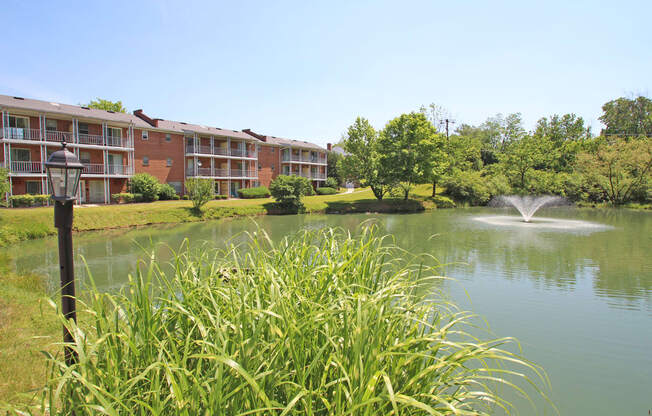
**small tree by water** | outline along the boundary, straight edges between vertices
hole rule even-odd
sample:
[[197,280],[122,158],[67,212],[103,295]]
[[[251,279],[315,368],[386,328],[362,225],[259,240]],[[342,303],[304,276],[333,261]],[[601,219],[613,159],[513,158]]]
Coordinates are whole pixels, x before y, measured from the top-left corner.
[[214,183],[211,179],[195,178],[190,178],[186,180],[185,185],[189,198],[192,202],[194,211],[199,212],[204,205],[209,201],[213,199],[214,193]]
[[301,212],[305,209],[301,198],[306,195],[311,195],[313,191],[311,183],[307,178],[296,176],[280,175],[272,181],[269,188],[271,195],[275,199],[282,210],[292,213]]

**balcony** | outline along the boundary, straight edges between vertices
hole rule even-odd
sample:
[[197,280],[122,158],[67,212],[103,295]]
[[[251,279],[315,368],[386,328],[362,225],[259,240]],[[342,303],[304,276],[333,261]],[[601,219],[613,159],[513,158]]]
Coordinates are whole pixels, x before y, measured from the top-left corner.
[[227,169],[215,169],[211,170],[211,168],[198,168],[195,174],[195,169],[191,168],[186,168],[186,176],[191,177],[196,177],[200,176],[202,177],[225,178],[257,178],[258,174],[257,170],[230,169],[230,171]]
[[311,163],[317,163],[326,164],[326,158],[321,158],[317,156],[307,155],[299,155],[291,154],[293,155],[282,154],[282,162],[288,162]]
[[96,145],[100,146],[104,145],[104,139],[102,135],[96,135],[86,134],[80,133],[78,136],[79,141],[78,142],[79,144]]
[[45,172],[43,164],[41,162],[25,161],[12,161],[10,169],[11,173],[22,173],[37,174],[41,174]]
[[45,140],[52,142],[60,142],[73,143],[73,134],[69,132],[64,132],[51,130],[45,131]]
[[30,140],[39,141],[41,140],[40,129],[15,128],[11,127],[5,127],[3,130],[3,139],[20,140]]
[[106,144],[107,146],[118,147],[127,147],[127,140],[122,138],[122,137],[111,136],[107,136],[107,140]]
[[248,158],[256,158],[257,156],[256,151],[250,151],[242,149],[231,148],[231,149],[220,147],[215,147],[211,150],[210,146],[203,145],[197,146],[186,144],[186,154],[216,155],[221,156],[226,156]]
[[84,163],[84,168],[82,171],[82,175],[104,175],[111,176],[113,175],[118,176],[133,175],[133,167],[128,165],[109,165]]

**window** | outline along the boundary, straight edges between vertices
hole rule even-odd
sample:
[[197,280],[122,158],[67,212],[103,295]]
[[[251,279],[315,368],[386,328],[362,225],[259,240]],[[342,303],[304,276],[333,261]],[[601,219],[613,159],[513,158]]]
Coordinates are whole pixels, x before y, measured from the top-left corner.
[[29,128],[29,121],[28,117],[10,116],[9,117],[9,127],[16,128]]
[[142,132],[142,140],[148,140],[148,131],[144,130]]
[[262,166],[259,162],[258,166],[258,170],[261,170],[262,168]]
[[88,152],[83,151],[81,152],[80,152],[79,156],[81,163],[86,164],[90,164],[91,159],[90,157],[90,153]]
[[147,156],[143,156],[142,163],[143,166],[149,166],[149,157]]
[[13,148],[11,150],[11,161],[14,162],[27,162],[31,161],[31,153],[29,149]]
[[78,123],[78,133],[88,135],[89,133],[89,127],[88,123]]
[[171,167],[173,162],[172,158],[167,158],[167,162],[166,163],[167,167]]
[[50,119],[46,119],[46,130],[49,131],[56,131],[58,127],[58,125],[57,120]]
[[165,140],[166,142],[170,142],[171,140],[171,136],[169,133],[165,135]]
[[107,130],[107,136],[120,139],[121,137],[122,130],[119,128],[108,127]]
[[37,195],[42,193],[41,190],[41,182],[39,181],[26,181],[26,193],[28,194]]

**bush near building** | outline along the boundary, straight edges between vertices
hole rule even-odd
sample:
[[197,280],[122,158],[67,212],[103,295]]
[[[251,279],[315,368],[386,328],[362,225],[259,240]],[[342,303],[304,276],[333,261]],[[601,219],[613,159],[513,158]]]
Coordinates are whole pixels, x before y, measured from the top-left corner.
[[271,196],[270,192],[268,188],[264,186],[257,187],[249,188],[244,188],[238,189],[238,194],[240,198],[246,199],[267,198]]
[[336,189],[332,187],[320,187],[316,189],[316,193],[319,195],[332,195],[338,193],[337,189]]
[[211,179],[193,178],[187,179],[185,184],[187,193],[193,204],[193,209],[196,211],[201,211],[201,209],[206,203],[214,198],[214,183]]
[[325,182],[325,187],[331,188],[338,189],[340,184],[339,184],[338,180],[334,177],[328,177]]
[[159,184],[158,191],[158,196],[160,200],[176,200],[180,199],[175,190],[171,185],[167,184]]
[[20,195],[13,195],[9,197],[9,202],[11,207],[31,207],[46,206],[50,199],[50,195],[41,195],[24,194]]
[[277,202],[277,204],[285,213],[292,213],[303,212],[305,208],[301,199],[303,196],[315,194],[310,182],[307,178],[296,176],[279,175],[270,185],[269,189],[271,194]]
[[139,173],[132,176],[129,182],[129,188],[131,193],[138,194],[142,194],[144,201],[149,202],[159,200],[159,190],[160,184],[157,178],[147,173]]

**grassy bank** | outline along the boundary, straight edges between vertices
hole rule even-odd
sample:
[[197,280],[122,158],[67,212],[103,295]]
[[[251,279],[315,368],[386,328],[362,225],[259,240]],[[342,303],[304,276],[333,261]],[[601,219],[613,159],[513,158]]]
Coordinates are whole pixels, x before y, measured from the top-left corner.
[[60,341],[61,329],[54,311],[48,303],[42,279],[36,275],[19,276],[7,270],[8,259],[0,256],[0,402],[23,403],[33,402],[34,396],[43,388],[46,377],[46,360],[41,351],[54,352],[53,342]]
[[[273,198],[261,199],[216,200],[208,203],[200,215],[191,209],[192,205],[190,201],[159,201],[151,203],[145,203],[87,207],[75,208],[74,231],[86,231],[139,226],[154,224],[193,222],[243,216],[264,215],[268,213],[268,208],[273,202]],[[351,193],[343,193],[332,195],[323,195],[304,197],[304,204],[308,213],[387,212],[415,212],[434,207],[427,200],[420,188],[415,189],[415,200],[403,201],[399,199],[390,199],[383,201],[377,201],[369,189],[361,189]],[[0,247],[20,241],[41,238],[56,234],[53,222],[53,207],[43,207],[41,208],[6,209],[0,210]]]
[[[80,313],[82,324],[74,332],[79,361],[72,369],[55,356],[50,362],[53,369],[43,393],[50,414],[146,414],[355,415],[494,414],[499,407],[511,409],[505,395],[511,386],[536,394],[546,382],[541,370],[508,351],[510,339],[483,340],[468,334],[474,318],[437,295],[442,280],[434,270],[367,228],[354,237],[344,230],[325,229],[301,232],[274,244],[261,230],[252,237],[245,251],[230,247],[222,251],[205,246],[179,253],[175,270],[166,276],[154,258],[137,273],[123,293],[93,294]],[[43,407],[30,410],[42,414]]]

